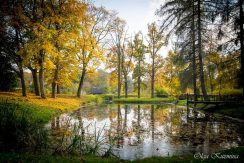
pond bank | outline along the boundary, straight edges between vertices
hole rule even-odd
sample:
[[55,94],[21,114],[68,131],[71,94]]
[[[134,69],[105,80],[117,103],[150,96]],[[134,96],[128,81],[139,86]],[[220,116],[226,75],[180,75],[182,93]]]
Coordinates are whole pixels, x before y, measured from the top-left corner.
[[99,96],[91,95],[85,95],[80,98],[77,98],[76,96],[60,94],[57,95],[57,98],[51,98],[43,99],[38,96],[36,96],[33,94],[28,94],[28,96],[27,97],[23,97],[20,93],[4,92],[0,92],[0,103],[17,104],[18,104],[19,108],[22,109],[27,108],[33,115],[36,120],[43,124],[49,122],[53,117],[63,113],[72,111],[78,108],[98,103],[101,101]]
[[0,162],[35,162],[44,163],[49,162],[78,163],[82,162],[91,163],[118,163],[122,162],[127,163],[148,163],[177,162],[183,162],[187,163],[190,162],[197,163],[201,162],[206,163],[212,162],[216,163],[229,162],[244,162],[244,147],[236,147],[238,148],[234,148],[226,150],[220,151],[218,155],[221,156],[230,156],[230,155],[234,156],[238,156],[238,159],[228,159],[212,157],[209,154],[209,157],[204,159],[198,158],[197,155],[194,158],[194,155],[183,156],[161,157],[153,157],[147,158],[140,160],[130,161],[126,160],[122,160],[115,158],[104,158],[100,157],[84,156],[79,157],[63,156],[40,155],[25,154],[15,153],[0,153]]
[[[76,108],[81,106],[85,106],[90,103],[97,103],[99,100],[99,98],[95,96],[87,96],[81,99],[79,99],[73,96],[61,95],[56,99],[49,99],[43,100],[33,95],[29,95],[28,98],[22,97],[18,94],[10,93],[12,94],[6,93],[0,93],[0,99],[2,99],[2,102],[6,101],[10,103],[18,103],[18,107],[21,109],[28,109],[31,113],[35,120],[39,124],[43,124],[49,121],[52,117],[62,113],[72,111]],[[89,162],[132,162],[130,161],[121,160],[114,158],[106,158],[90,156],[75,157],[68,155],[60,155],[54,156],[37,154],[21,153],[18,150],[17,153],[1,151],[0,156],[0,162],[84,162],[82,161]],[[135,162],[175,162],[179,160],[182,162],[189,162],[191,159],[195,162],[200,162],[192,156],[174,156],[172,157],[153,157],[140,160],[132,161]],[[184,101],[179,101],[178,104],[184,104]],[[242,149],[238,149],[243,153],[243,147]],[[34,133],[30,133],[31,136],[36,134]],[[222,160],[218,161],[221,162]]]
[[242,120],[244,120],[244,102],[237,104],[230,104],[218,105],[208,104],[210,105],[198,104],[196,106],[197,109],[203,110],[210,113],[215,113],[220,114],[224,116],[226,116],[226,118],[231,118],[235,119],[236,118]]
[[141,98],[123,98],[117,99],[119,98],[114,99],[113,102],[118,103],[136,104],[156,104],[171,103],[176,103],[176,100],[168,98],[157,98],[159,97],[153,98],[149,98],[143,97]]

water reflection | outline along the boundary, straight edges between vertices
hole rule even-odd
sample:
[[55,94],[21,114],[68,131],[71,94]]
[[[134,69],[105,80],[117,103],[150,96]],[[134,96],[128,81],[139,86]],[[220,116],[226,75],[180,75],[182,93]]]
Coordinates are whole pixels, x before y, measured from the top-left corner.
[[[53,130],[57,130],[63,128],[67,129],[73,125],[78,124],[80,128],[80,132],[83,136],[95,134],[97,132],[101,131],[102,135],[108,143],[113,144],[113,151],[115,154],[123,159],[127,159],[131,160],[141,158],[153,156],[163,156],[188,154],[198,152],[211,153],[222,149],[239,146],[243,145],[243,123],[231,121],[222,117],[217,117],[211,114],[205,114],[193,109],[188,109],[171,105],[163,105],[159,106],[153,105],[121,105],[108,105],[96,107],[83,108],[69,115],[65,114],[60,117],[53,118],[50,128]],[[65,125],[68,119],[70,123],[69,123],[68,127]]]

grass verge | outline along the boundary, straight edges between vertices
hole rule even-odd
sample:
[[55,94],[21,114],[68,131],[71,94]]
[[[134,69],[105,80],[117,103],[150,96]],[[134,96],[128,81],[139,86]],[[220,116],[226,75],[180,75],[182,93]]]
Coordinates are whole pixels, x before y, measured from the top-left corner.
[[244,117],[244,105],[243,103],[241,104],[230,104],[214,106],[213,105],[208,107],[205,109],[204,110],[208,112],[214,113],[218,113],[221,114],[235,118],[243,119]]
[[[68,156],[62,156],[40,155],[24,154],[10,153],[0,153],[0,162],[38,162],[40,163],[49,162],[53,163],[58,162],[64,162],[62,163],[69,162],[74,163],[79,162],[94,163],[100,162],[98,163],[118,163],[122,162],[129,163],[160,163],[164,162],[168,163],[175,162],[182,162],[186,163],[190,162],[197,163],[201,162],[208,163],[223,163],[234,162],[238,163],[240,162],[244,162],[244,147],[236,147],[238,148],[234,148],[217,152],[220,157],[216,157],[216,156],[217,155],[213,154],[208,155],[208,158],[206,158],[202,159],[198,157],[194,157],[194,155],[181,156],[163,157],[152,157],[139,160],[132,161],[124,160],[120,160],[116,158],[106,158],[91,156],[72,157]],[[236,159],[229,159],[225,157],[229,157],[226,155],[234,155],[239,157]]]
[[27,97],[22,97],[20,93],[0,92],[0,103],[6,102],[6,100],[8,104],[18,104],[20,109],[28,109],[32,114],[35,119],[41,123],[46,123],[51,120],[52,117],[64,112],[68,112],[85,105],[89,105],[91,103],[97,104],[101,102],[101,97],[94,95],[85,95],[80,98],[78,98],[75,96],[61,94],[57,95],[57,98],[51,98],[43,99],[38,96],[33,95],[35,94],[30,94],[29,93]]
[[158,104],[168,102],[176,102],[172,99],[168,98],[149,98],[143,97],[141,98],[125,98],[115,99],[112,101],[119,103],[133,103],[146,104],[144,103],[151,104]]

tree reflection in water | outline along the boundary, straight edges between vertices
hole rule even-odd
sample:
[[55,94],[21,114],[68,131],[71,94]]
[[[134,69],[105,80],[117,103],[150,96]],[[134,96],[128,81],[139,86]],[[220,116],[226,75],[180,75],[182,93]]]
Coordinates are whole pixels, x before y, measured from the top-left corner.
[[124,159],[135,159],[157,155],[161,156],[187,154],[198,152],[211,153],[223,149],[243,145],[243,123],[233,121],[220,116],[216,116],[212,114],[207,114],[194,109],[187,109],[182,107],[178,107],[174,105],[162,105],[158,106],[154,105],[113,105],[85,108],[75,112],[72,114],[54,118],[51,123],[52,129],[62,128],[64,121],[68,119],[68,116],[71,120],[71,126],[78,122],[81,132],[85,137],[87,133],[92,134],[94,130],[104,129],[103,134],[107,141],[113,144],[113,149],[117,155]]

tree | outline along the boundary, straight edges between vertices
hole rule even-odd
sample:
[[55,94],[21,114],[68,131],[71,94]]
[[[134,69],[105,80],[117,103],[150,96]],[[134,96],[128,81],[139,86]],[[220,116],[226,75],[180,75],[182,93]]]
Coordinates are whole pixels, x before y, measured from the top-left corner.
[[81,74],[78,88],[77,93],[77,97],[80,97],[81,92],[86,73],[88,72],[90,67],[91,68],[96,67],[103,58],[103,53],[100,47],[100,46],[104,46],[104,42],[102,42],[106,37],[111,30],[115,14],[116,13],[111,13],[106,10],[102,7],[98,8],[92,5],[88,8],[88,13],[90,17],[87,18],[82,21],[82,38],[81,38],[79,47],[81,50],[77,55],[80,64],[81,70]]
[[101,69],[98,69],[91,73],[88,73],[85,80],[84,85],[86,82],[87,87],[86,92],[93,93],[110,93],[111,87],[110,82],[109,84],[110,73],[107,72]]
[[128,88],[129,86],[128,87],[129,81],[128,82],[129,74],[134,68],[134,65],[132,60],[133,54],[133,48],[131,42],[127,42],[125,49],[122,52],[122,56],[121,61],[122,67],[121,65],[122,72],[124,79],[124,88],[125,98],[129,97],[128,96]]
[[0,52],[0,67],[1,71],[0,72],[0,76],[1,80],[0,81],[0,90],[3,91],[10,91],[14,89],[17,85],[17,74],[12,70],[14,69],[12,65],[11,60],[9,57],[4,55],[5,54]]
[[[69,85],[72,83],[68,83],[71,79],[75,80],[77,75],[77,67],[78,63],[75,56],[78,52],[76,44],[78,43],[77,41],[79,38],[80,33],[82,27],[79,23],[85,18],[84,13],[79,10],[85,8],[84,4],[74,1],[64,2],[66,1],[58,1],[58,3],[54,2],[51,4],[52,10],[54,16],[50,18],[50,22],[53,26],[51,29],[55,31],[55,32],[52,36],[53,55],[49,56],[50,60],[53,64],[51,71],[52,79],[51,78],[52,88],[52,97],[55,98],[56,96],[56,90],[57,86],[63,84]],[[76,5],[75,9],[73,6]]]
[[203,67],[202,50],[202,29],[203,31],[202,26],[202,15],[201,0],[197,0],[197,25],[198,41],[198,52],[199,66],[199,70],[201,86],[202,92],[205,100],[208,100],[207,95],[205,84],[204,74]]
[[2,22],[1,33],[1,53],[3,53],[6,55],[11,56],[12,63],[16,63],[17,69],[14,69],[20,78],[21,80],[22,94],[23,96],[27,96],[24,75],[24,63],[27,57],[27,55],[23,49],[24,49],[26,43],[27,33],[26,26],[28,26],[28,18],[26,18],[25,13],[25,3],[21,1],[15,1],[17,2],[9,1],[4,1],[1,5],[1,12],[0,14]]
[[180,74],[180,73],[182,70],[183,69],[182,66],[177,63],[178,61],[178,55],[172,51],[169,51],[168,55],[165,59],[165,63],[162,69],[162,73],[158,76],[157,77],[157,78],[161,78],[162,82],[161,80],[162,87],[164,87],[167,93],[172,96],[178,96],[180,95],[182,91],[181,92]]
[[[243,25],[244,23],[243,18],[244,20],[243,11],[243,0],[220,0],[218,4],[215,6],[219,5],[215,12],[217,13],[216,15],[220,15],[221,17],[221,23],[219,27],[219,33],[221,37],[225,41],[224,46],[220,46],[222,47],[226,47],[225,50],[228,49],[228,51],[232,50],[232,52],[236,51],[236,45],[238,50],[240,50],[241,66],[241,80],[243,91],[243,96],[244,94],[244,42],[243,44],[244,38],[244,32]],[[229,31],[225,31],[222,29],[226,29],[226,25],[229,29],[231,26],[231,30],[235,32],[234,37],[226,36],[231,34]],[[213,19],[217,17],[218,16],[215,16]]]
[[114,22],[113,30],[111,36],[113,44],[114,45],[117,56],[117,70],[118,80],[118,84],[117,89],[118,87],[118,91],[117,95],[119,99],[120,98],[121,92],[121,68],[122,56],[124,53],[125,48],[126,44],[126,32],[125,28],[126,22],[123,20],[117,17]]
[[[195,14],[196,9],[195,0],[189,1],[168,0],[163,6],[159,7],[161,8],[157,11],[157,14],[165,19],[162,23],[161,27],[162,31],[167,31],[170,26],[172,26],[170,30],[167,33],[166,38],[166,42],[167,44],[169,38],[171,35],[176,34],[177,36],[176,49],[180,50],[175,54],[185,56],[185,58],[189,58],[191,55],[191,60],[184,60],[187,62],[191,62],[192,68],[191,66],[192,72],[192,82],[194,95],[196,95],[197,86],[196,57],[196,47],[195,49],[196,41],[195,37],[196,25],[196,17],[195,19],[196,12]],[[180,40],[177,39],[180,38]]]
[[[26,16],[30,19],[28,29],[28,33],[29,37],[25,46],[24,51],[29,56],[28,60],[29,62],[27,66],[34,72],[39,68],[39,77],[40,93],[42,98],[45,98],[45,92],[44,83],[52,83],[52,97],[56,97],[56,88],[61,85],[61,84],[65,86],[71,84],[70,80],[74,79],[76,75],[73,75],[78,72],[76,72],[77,62],[75,56],[77,54],[77,50],[76,45],[79,39],[81,26],[80,22],[85,19],[86,9],[86,4],[82,2],[76,0],[67,2],[64,0],[57,1],[57,0],[50,2],[39,0],[41,1],[35,0],[37,1],[30,1],[31,11],[29,15]],[[44,77],[44,72],[45,74],[45,80]]]
[[136,63],[136,66],[134,72],[134,78],[137,78],[137,84],[138,94],[138,98],[140,98],[141,86],[141,77],[145,74],[143,73],[142,72],[142,63],[143,65],[146,49],[146,47],[143,42],[143,36],[141,32],[139,32],[134,36],[133,43],[131,47],[131,48],[135,49],[133,51],[133,57]]
[[[201,85],[201,89],[204,96],[205,100],[207,100],[207,93],[205,84],[203,63],[204,57],[204,50],[203,44],[207,41],[206,33],[214,26],[219,22],[213,22],[219,13],[222,2],[220,1],[196,0],[188,1],[184,1],[170,0],[163,5],[158,12],[161,16],[166,15],[166,20],[162,23],[163,30],[173,24],[174,28],[170,30],[169,35],[173,33],[185,37],[184,42],[187,43],[183,45],[189,44],[185,36],[187,35],[191,36],[192,48],[192,61],[193,77],[194,95],[196,92],[196,70],[198,70],[199,77]],[[198,63],[195,62],[195,54],[197,54],[196,57],[198,57]],[[198,69],[197,67],[198,64]]]
[[162,67],[162,58],[158,53],[160,49],[161,49],[164,44],[163,41],[163,37],[162,33],[160,33],[156,26],[156,24],[155,22],[149,25],[148,26],[148,51],[152,60],[151,67],[151,98],[154,98],[154,91],[155,75],[157,72],[158,68]]

